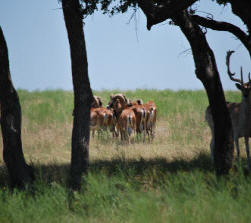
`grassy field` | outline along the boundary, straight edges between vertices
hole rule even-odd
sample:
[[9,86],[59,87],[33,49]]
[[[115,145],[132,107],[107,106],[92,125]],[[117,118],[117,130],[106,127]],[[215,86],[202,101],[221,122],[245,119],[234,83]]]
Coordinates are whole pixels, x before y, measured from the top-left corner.
[[[145,101],[154,100],[158,108],[158,116],[155,140],[151,143],[144,143],[141,137],[137,138],[136,142],[130,145],[121,144],[119,140],[113,139],[110,134],[105,133],[98,137],[91,138],[90,145],[90,167],[88,177],[83,177],[87,185],[87,189],[70,196],[66,188],[67,175],[69,170],[72,121],[73,97],[72,92],[56,91],[30,92],[19,90],[23,116],[22,131],[23,149],[27,162],[34,166],[36,173],[36,180],[33,193],[16,191],[11,192],[8,187],[7,175],[1,156],[0,160],[0,222],[128,222],[247,222],[251,222],[251,177],[245,177],[241,168],[233,170],[228,179],[217,180],[211,165],[209,153],[210,131],[204,120],[204,112],[208,104],[207,97],[203,91],[172,91],[140,90],[123,92],[129,98],[134,99],[141,98]],[[226,92],[226,98],[230,101],[240,101],[240,96],[238,92]],[[94,94],[101,96],[106,105],[110,94],[119,91],[101,91]],[[242,139],[241,142],[241,152],[243,159],[243,165],[245,165],[245,154]],[[2,140],[1,138],[0,146],[2,150]]]

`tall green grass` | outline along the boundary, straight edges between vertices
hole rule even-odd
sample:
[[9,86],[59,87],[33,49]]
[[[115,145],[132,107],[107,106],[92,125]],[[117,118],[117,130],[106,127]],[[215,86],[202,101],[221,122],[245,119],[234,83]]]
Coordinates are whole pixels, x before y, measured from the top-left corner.
[[[244,176],[241,171],[231,173],[229,179],[216,179],[215,175],[210,166],[208,158],[204,155],[200,155],[190,162],[179,160],[168,163],[163,160],[133,162],[122,160],[118,160],[107,163],[95,163],[91,164],[88,177],[85,177],[86,188],[79,193],[70,194],[67,190],[64,182],[65,174],[62,170],[68,170],[68,166],[36,166],[37,171],[41,171],[40,175],[37,173],[37,178],[32,192],[26,191],[16,191],[12,192],[7,188],[1,188],[0,193],[0,202],[1,206],[0,217],[0,222],[227,222],[250,222],[251,218],[251,179]],[[55,175],[43,176],[49,170],[53,171]]]
[[[29,120],[40,124],[46,122],[62,122],[70,120],[73,108],[73,93],[61,90],[51,91],[52,90],[43,91],[35,91],[31,93],[25,90],[19,90],[18,92],[22,108],[23,115]],[[139,98],[142,99],[144,103],[152,99],[156,104],[158,108],[158,118],[162,117],[166,115],[172,116],[178,113],[182,115],[194,111],[204,112],[205,107],[208,105],[207,97],[204,91],[186,91],[184,90],[180,91],[164,90],[160,91],[156,90],[141,90],[140,89],[133,91],[122,91],[130,99],[135,100]],[[115,94],[121,91],[117,90],[111,91],[106,90],[94,92],[94,94],[100,96],[105,106],[109,101],[110,94]],[[240,97],[238,92],[228,91],[226,95],[227,100],[234,101],[240,101]]]
[[[213,170],[208,151],[209,138],[209,131],[204,119],[204,113],[208,103],[207,97],[203,91],[139,90],[122,92],[129,98],[134,99],[141,98],[144,102],[151,100],[155,101],[158,109],[158,117],[157,128],[161,128],[152,144],[143,143],[140,139],[133,145],[123,145],[108,135],[104,135],[99,138],[92,139],[90,147],[90,164],[88,176],[83,176],[83,182],[85,186],[79,193],[72,193],[67,190],[67,183],[69,168],[69,161],[57,160],[62,154],[70,154],[70,139],[73,103],[73,92],[57,91],[30,92],[23,90],[18,90],[23,116],[23,141],[26,158],[35,154],[37,158],[29,163],[34,167],[36,180],[32,188],[26,191],[11,190],[8,186],[7,172],[4,166],[0,164],[0,222],[136,222],[224,222],[251,222],[251,177],[244,175],[242,167],[234,168],[227,178],[217,179]],[[105,106],[109,100],[110,94],[121,92],[120,91],[99,91],[93,93],[102,97]],[[230,101],[240,101],[240,96],[238,92],[226,92],[226,98]],[[48,163],[41,158],[46,155],[55,157],[55,161]],[[192,158],[185,154],[192,148],[197,149]],[[167,157],[172,153],[177,153],[176,158]],[[241,167],[245,165],[245,158],[243,158]],[[142,155],[133,157],[133,154],[140,154],[142,150]],[[144,158],[147,152],[149,158]]]
[[25,116],[30,123],[42,124],[43,123],[47,124],[52,122],[56,123],[60,123],[65,122],[70,120],[71,118],[73,107],[73,96],[72,92],[62,91],[64,90],[48,91],[35,91],[31,93],[25,90],[19,90],[18,92],[22,109],[23,118]]

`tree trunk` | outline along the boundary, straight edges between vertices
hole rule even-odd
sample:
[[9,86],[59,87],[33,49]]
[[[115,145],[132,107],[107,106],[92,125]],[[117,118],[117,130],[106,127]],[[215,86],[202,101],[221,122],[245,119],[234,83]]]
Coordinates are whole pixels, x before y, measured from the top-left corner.
[[32,169],[26,164],[23,153],[22,149],[21,132],[21,109],[18,96],[16,91],[12,83],[9,67],[8,51],[7,46],[1,27],[0,28],[0,92],[1,124],[3,143],[3,157],[7,167],[9,174],[11,187],[25,188],[25,185],[30,183],[33,181],[34,177]]
[[175,23],[179,26],[189,42],[192,49],[194,59],[195,63],[197,77],[201,80],[206,90],[208,97],[212,113],[215,129],[215,145],[214,158],[216,171],[217,175],[227,174],[232,166],[233,156],[233,137],[231,121],[229,113],[226,104],[225,98],[213,52],[210,48],[204,35],[201,30],[197,24],[193,22],[191,18],[185,10],[172,18]]
[[69,41],[71,56],[72,71],[74,94],[74,110],[73,115],[74,115],[72,135],[72,147],[71,164],[69,184],[70,188],[74,190],[79,190],[81,187],[81,179],[82,173],[87,173],[89,162],[89,133],[90,111],[90,107],[93,97],[88,76],[88,68],[87,57],[83,27],[81,8],[78,0],[62,0],[63,13]]

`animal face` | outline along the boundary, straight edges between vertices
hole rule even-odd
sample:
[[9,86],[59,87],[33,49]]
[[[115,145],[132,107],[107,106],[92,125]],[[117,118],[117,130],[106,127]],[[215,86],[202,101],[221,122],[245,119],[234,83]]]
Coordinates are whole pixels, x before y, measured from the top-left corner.
[[96,96],[94,96],[93,99],[91,106],[93,108],[97,108],[102,107],[102,102],[100,97]]
[[241,91],[243,96],[246,98],[248,98],[249,95],[251,91],[251,83],[249,82],[242,84],[236,83],[236,87]]
[[115,99],[117,100],[114,102],[114,109],[118,112],[123,110],[123,107],[119,99]]
[[107,106],[108,109],[113,108],[116,113],[120,113],[126,106],[127,104],[127,100],[125,96],[121,94],[116,94],[115,96],[111,95],[110,97],[110,101]]

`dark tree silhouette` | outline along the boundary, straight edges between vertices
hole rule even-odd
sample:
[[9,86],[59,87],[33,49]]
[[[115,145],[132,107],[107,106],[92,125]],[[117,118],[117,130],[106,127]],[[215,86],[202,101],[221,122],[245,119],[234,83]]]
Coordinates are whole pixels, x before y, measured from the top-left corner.
[[1,27],[0,28],[0,92],[1,124],[3,143],[3,157],[7,167],[9,175],[11,187],[17,187],[23,189],[29,184],[33,181],[34,177],[33,172],[31,167],[27,165],[25,161],[24,156],[22,149],[21,132],[21,109],[19,101],[18,95],[12,83],[9,66],[8,51],[7,46]]
[[232,11],[236,16],[240,17],[240,18],[247,27],[249,34],[251,30],[251,16],[250,12],[251,8],[251,2],[248,0],[216,0],[219,4],[223,4],[224,5],[229,3],[231,5]]
[[227,174],[232,166],[233,154],[234,149],[233,144],[233,139],[232,126],[229,112],[227,108],[224,94],[213,51],[210,48],[207,42],[206,38],[204,34],[199,27],[193,20],[187,11],[182,11],[184,12],[179,13],[172,18],[175,23],[178,24],[184,34],[189,42],[192,49],[196,70],[195,71],[197,78],[201,80],[206,90],[208,97],[213,117],[215,128],[215,145],[214,162],[216,170],[217,175]]
[[74,92],[74,110],[73,114],[74,118],[73,122],[72,139],[72,148],[71,163],[69,185],[73,189],[78,191],[81,187],[81,179],[82,173],[87,173],[89,162],[89,132],[90,112],[90,108],[93,96],[91,91],[88,73],[87,53],[86,50],[82,18],[82,9],[79,0],[62,0],[62,4],[65,23],[68,35],[69,42],[70,48],[72,69],[72,73]]

